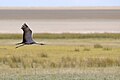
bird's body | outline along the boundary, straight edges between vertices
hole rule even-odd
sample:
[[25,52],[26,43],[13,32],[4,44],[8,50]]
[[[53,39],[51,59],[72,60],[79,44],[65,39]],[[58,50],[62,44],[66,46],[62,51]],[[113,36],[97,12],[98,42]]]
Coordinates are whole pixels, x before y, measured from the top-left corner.
[[24,24],[21,29],[23,30],[23,39],[22,43],[27,44],[34,44],[35,42],[34,40],[33,42],[32,36],[32,32],[30,28],[25,24]]
[[23,40],[20,44],[19,42],[18,45],[21,44],[22,44],[22,45],[15,47],[17,48],[23,45],[27,45],[34,44],[44,45],[45,44],[41,43],[40,44],[35,42],[32,37],[32,31],[26,24],[25,22],[24,24],[23,24],[21,29],[23,30]]

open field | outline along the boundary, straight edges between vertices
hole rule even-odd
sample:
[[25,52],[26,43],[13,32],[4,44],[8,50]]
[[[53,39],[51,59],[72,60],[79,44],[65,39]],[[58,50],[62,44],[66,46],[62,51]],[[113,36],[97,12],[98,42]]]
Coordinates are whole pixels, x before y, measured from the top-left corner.
[[16,49],[14,44],[17,43],[18,40],[1,40],[0,53],[0,59],[1,65],[3,65],[7,66],[11,68],[70,68],[90,67],[105,67],[120,66],[120,56],[119,51],[120,53],[120,47],[119,43],[120,43],[119,39],[97,39],[58,39],[52,39],[48,40],[48,39],[41,40],[37,39],[36,41],[42,41],[47,44],[43,46],[37,45],[27,45]]
[[[102,37],[103,35],[105,36],[106,34],[100,34],[95,36],[95,34],[91,34],[87,35],[87,34],[82,35],[77,35],[73,37],[73,34],[69,35],[67,34],[63,35],[57,34],[56,36],[51,34],[47,34],[45,38],[40,38],[39,34],[35,34],[34,37],[37,42],[43,42],[47,45],[42,46],[36,45],[27,45],[16,49],[16,43],[21,42],[21,36],[19,35],[14,34],[13,36],[17,36],[12,38],[9,37],[12,35],[6,34],[1,34],[0,37],[0,79],[11,80],[27,80],[25,79],[32,80],[44,80],[42,79],[49,80],[99,80],[119,80],[120,78],[120,39],[119,34],[110,34],[106,37]],[[58,35],[61,36],[65,36],[63,37],[58,37]],[[83,37],[83,36],[87,36],[88,37]]]
[[[32,36],[36,39],[90,39],[88,38],[95,39],[120,39],[120,33],[88,33],[84,34],[76,33],[63,33],[59,34],[53,33],[36,33]],[[0,34],[0,39],[21,39],[22,38],[22,34],[11,34],[5,33],[7,34]]]

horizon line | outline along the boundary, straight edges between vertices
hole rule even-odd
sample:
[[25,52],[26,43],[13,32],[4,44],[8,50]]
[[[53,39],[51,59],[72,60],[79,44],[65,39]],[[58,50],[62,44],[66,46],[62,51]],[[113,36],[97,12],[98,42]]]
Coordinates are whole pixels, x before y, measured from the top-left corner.
[[90,9],[88,10],[97,10],[95,9],[99,10],[103,9],[101,10],[107,10],[108,9],[109,10],[114,9],[115,10],[120,9],[120,6],[77,6],[79,7],[75,6],[71,6],[67,7],[69,6],[65,7],[60,7],[62,6],[58,7],[60,6],[56,7],[48,6],[44,7],[40,6],[42,7],[37,6],[39,7],[35,7],[31,6],[31,7],[26,6],[28,7],[22,6],[17,7],[19,6],[14,7],[16,6],[12,7],[14,6],[4,6],[6,7],[0,6],[0,9],[4,9],[8,10],[6,9],[13,10],[11,9],[15,10],[13,9],[23,10],[27,9],[31,10],[35,9],[33,10],[41,10],[45,9],[48,10],[52,10],[56,9],[61,10],[61,9],[65,10],[70,9],[77,10],[81,9],[86,10]]

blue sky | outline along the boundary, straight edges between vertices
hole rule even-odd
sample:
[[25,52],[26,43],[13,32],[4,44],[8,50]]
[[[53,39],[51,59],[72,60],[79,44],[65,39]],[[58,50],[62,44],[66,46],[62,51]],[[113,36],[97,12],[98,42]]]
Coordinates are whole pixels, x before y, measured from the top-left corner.
[[29,7],[34,6],[38,7],[36,6],[120,6],[120,0],[0,0],[0,6],[28,6]]

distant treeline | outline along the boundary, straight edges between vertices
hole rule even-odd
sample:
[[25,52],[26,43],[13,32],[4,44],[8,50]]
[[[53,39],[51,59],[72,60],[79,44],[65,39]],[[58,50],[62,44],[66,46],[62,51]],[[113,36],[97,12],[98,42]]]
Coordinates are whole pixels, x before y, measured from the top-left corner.
[[[36,33],[32,36],[36,39],[80,39],[95,38],[109,38],[116,39],[120,39],[120,33],[88,33],[84,34],[80,33],[63,33],[59,34],[55,33]],[[0,39],[18,39],[22,38],[22,34],[0,34]]]

